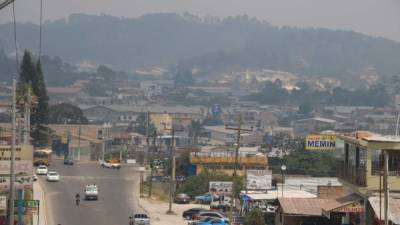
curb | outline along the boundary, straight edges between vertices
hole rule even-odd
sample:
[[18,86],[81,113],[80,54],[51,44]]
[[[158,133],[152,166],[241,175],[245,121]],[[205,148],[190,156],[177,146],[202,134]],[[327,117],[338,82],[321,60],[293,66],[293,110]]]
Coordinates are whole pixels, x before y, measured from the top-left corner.
[[[42,197],[43,205],[42,203],[44,210],[44,216],[43,214],[44,224],[47,225],[48,225],[47,212],[46,199],[46,195],[44,190],[42,186],[38,180],[39,183],[38,183],[40,191],[42,192]],[[40,214],[39,217],[40,219]]]

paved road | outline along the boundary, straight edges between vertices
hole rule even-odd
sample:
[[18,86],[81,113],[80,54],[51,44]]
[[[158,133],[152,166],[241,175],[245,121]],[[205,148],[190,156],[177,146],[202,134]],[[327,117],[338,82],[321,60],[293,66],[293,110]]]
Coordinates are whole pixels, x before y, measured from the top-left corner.
[[[77,164],[73,166],[64,166],[61,161],[54,160],[48,171],[56,171],[61,174],[60,182],[50,183],[45,181],[45,177],[39,178],[45,192],[47,204],[48,225],[58,224],[65,225],[123,225],[128,224],[128,218],[131,213],[135,211],[141,211],[137,208],[139,189],[139,176],[134,167],[123,167],[119,170],[107,169],[102,168],[96,163]],[[85,184],[97,184],[99,188],[99,201],[81,201],[80,206],[75,206],[75,194],[79,192],[82,197]]]

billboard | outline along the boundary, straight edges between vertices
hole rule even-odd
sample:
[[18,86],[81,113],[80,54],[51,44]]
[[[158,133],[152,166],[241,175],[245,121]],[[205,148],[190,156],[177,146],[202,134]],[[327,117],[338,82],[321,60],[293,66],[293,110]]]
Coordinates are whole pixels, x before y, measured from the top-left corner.
[[[14,168],[15,174],[20,175],[32,175],[33,173],[33,165],[32,161],[26,160],[23,160],[19,161],[15,161]],[[11,161],[0,161],[0,175],[3,174],[10,174]]]
[[231,195],[233,187],[233,182],[214,181],[210,181],[209,186],[209,192],[211,193],[215,193],[219,195]]
[[[32,189],[33,180],[32,175],[30,176],[21,176],[17,175],[15,178],[15,180],[14,184],[16,189]],[[10,179],[9,175],[7,176],[0,176],[0,191],[6,191],[10,190]]]
[[310,134],[306,136],[305,147],[306,150],[336,150],[336,137],[335,135],[327,134]]
[[246,186],[247,190],[267,190],[272,189],[272,172],[269,170],[247,170],[246,177]]
[[[22,160],[33,160],[33,150],[32,146],[28,145],[22,145],[20,146],[16,146],[15,156],[15,160],[17,161]],[[11,160],[11,146],[0,146],[0,161],[5,160],[3,161],[7,161]]]

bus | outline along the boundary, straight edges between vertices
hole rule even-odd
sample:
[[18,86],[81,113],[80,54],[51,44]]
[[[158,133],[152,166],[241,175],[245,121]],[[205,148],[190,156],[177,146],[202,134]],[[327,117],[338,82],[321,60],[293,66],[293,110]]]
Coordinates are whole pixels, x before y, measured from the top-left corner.
[[52,150],[50,149],[36,149],[38,150],[34,150],[33,158],[33,162],[34,166],[44,165],[49,166],[51,161]]

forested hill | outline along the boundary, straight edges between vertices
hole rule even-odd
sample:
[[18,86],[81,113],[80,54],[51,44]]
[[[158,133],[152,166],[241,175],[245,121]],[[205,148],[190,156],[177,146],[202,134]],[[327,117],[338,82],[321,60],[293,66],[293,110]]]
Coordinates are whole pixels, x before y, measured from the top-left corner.
[[[129,70],[144,66],[161,65],[168,66],[177,62],[182,69],[190,68],[196,66],[205,74],[219,70],[225,70],[240,67],[248,67],[284,70],[300,74],[311,75],[326,75],[343,77],[358,74],[366,68],[374,67],[380,75],[389,75],[400,74],[400,43],[382,38],[375,38],[348,31],[336,31],[325,29],[304,29],[285,27],[277,27],[261,21],[244,16],[221,19],[215,18],[201,18],[188,14],[182,16],[174,14],[152,14],[133,19],[119,18],[104,15],[94,16],[76,14],[70,16],[68,20],[61,20],[45,23],[44,30],[44,51],[47,55],[58,56],[70,63],[76,63],[86,60],[95,62],[99,64],[109,64],[125,70]],[[22,48],[37,49],[38,26],[31,24],[18,24],[18,40]],[[7,53],[12,51],[12,34],[9,24],[0,25],[0,48],[5,48]]]

